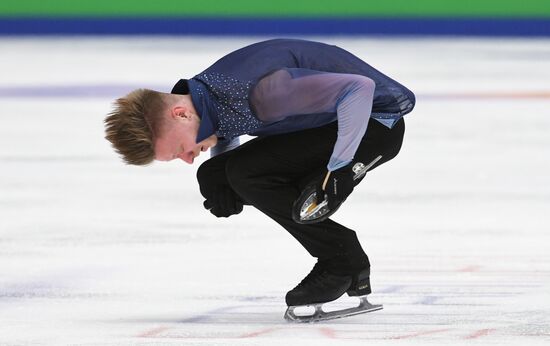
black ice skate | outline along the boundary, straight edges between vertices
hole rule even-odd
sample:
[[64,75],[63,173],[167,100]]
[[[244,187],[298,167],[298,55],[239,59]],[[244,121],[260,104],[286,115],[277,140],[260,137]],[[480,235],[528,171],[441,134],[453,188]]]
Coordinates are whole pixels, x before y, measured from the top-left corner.
[[[328,271],[318,262],[310,273],[292,290],[287,293],[286,298],[286,302],[288,306],[284,316],[285,319],[292,322],[314,322],[339,318],[370,312],[382,309],[382,305],[372,305],[367,300],[367,296],[371,291],[369,275],[370,275],[370,269],[366,269],[355,275],[337,275]],[[358,296],[360,299],[360,304],[356,307],[336,311],[326,312],[322,309],[323,304],[337,299],[346,292],[350,296]],[[314,305],[315,311],[312,315],[304,316],[299,316],[294,313],[295,308]]]
[[[343,202],[339,204],[334,208],[330,209],[328,207],[328,203],[325,196],[323,201],[318,202],[316,196],[316,187],[318,182],[316,182],[307,186],[293,204],[292,217],[294,221],[300,224],[308,224],[317,223],[325,220],[335,213]],[[367,171],[375,165],[383,156],[379,155],[373,161],[366,165],[360,162],[356,162],[353,167],[354,175],[353,179],[356,186],[360,181],[360,179],[364,177]]]

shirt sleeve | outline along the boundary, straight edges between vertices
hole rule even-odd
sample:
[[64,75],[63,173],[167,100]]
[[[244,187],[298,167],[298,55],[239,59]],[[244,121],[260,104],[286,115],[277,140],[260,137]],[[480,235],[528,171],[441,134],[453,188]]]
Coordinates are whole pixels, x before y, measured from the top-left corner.
[[239,137],[236,137],[230,140],[218,140],[217,144],[213,147],[210,149],[210,153],[211,157],[213,157],[223,153],[234,149],[240,145],[240,141]]
[[366,131],[372,108],[375,85],[374,81],[365,76],[350,74],[331,73],[298,68],[288,68],[276,71],[261,79],[252,90],[250,100],[257,117],[262,121],[271,122],[279,121],[290,116],[298,116],[308,114],[336,112],[338,121],[338,136],[332,154],[328,163],[327,168],[332,171],[349,164],[352,160],[363,136]]

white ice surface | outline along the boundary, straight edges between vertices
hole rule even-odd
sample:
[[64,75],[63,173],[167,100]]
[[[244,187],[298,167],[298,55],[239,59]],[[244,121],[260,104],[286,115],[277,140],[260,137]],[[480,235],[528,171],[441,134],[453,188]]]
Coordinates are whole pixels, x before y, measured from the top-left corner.
[[[384,304],[384,311],[311,325],[294,325],[283,321],[284,295],[308,273],[314,261],[286,231],[250,207],[236,217],[218,220],[204,210],[194,176],[197,167],[178,162],[161,163],[145,168],[123,166],[103,137],[103,119],[115,97],[0,97],[0,345],[181,345],[331,345],[336,344],[405,345],[549,345],[550,340],[550,40],[424,39],[325,39],[350,50],[414,90],[418,96],[416,110],[406,117],[406,139],[398,158],[370,173],[334,218],[356,231],[373,264],[371,302]],[[179,78],[193,76],[225,53],[260,38],[216,40],[201,38],[18,39],[0,39],[0,88],[103,85],[155,86],[167,92]],[[544,92],[545,98],[504,98],[494,94]],[[336,306],[354,301],[343,298]]]

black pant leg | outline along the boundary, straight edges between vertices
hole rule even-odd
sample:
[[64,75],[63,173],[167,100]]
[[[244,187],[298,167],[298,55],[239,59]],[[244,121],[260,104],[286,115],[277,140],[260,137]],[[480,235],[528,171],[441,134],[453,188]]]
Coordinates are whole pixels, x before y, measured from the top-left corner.
[[301,192],[300,180],[314,172],[326,172],[326,165],[334,147],[337,129],[336,124],[324,127],[286,134],[261,138],[252,145],[237,151],[228,161],[226,168],[227,177],[231,185],[240,196],[282,226],[303,245],[310,254],[335,266],[334,270],[351,272],[370,265],[367,257],[360,245],[355,232],[331,220],[326,220],[318,224],[302,225],[295,223],[292,219],[292,205]]
[[[211,159],[219,163],[212,166],[219,172],[220,162],[225,161],[225,170],[227,181],[241,197],[281,225],[305,247],[311,255],[322,260],[328,260],[339,272],[352,272],[370,265],[367,257],[360,245],[355,232],[329,219],[317,224],[299,225],[292,220],[292,204],[301,192],[303,177],[324,173],[335,142],[337,129],[336,124],[332,124],[319,128],[256,139],[230,152]],[[398,132],[388,129],[376,122],[370,124],[365,137],[361,143],[356,159],[367,159],[371,156],[382,153],[384,159],[377,166],[393,157],[401,144],[402,135],[390,136]]]

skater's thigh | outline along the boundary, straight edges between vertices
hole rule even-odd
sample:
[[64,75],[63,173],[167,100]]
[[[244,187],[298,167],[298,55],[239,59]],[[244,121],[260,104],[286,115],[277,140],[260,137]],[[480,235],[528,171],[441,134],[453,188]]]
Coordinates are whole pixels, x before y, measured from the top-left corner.
[[237,154],[241,151],[246,150],[247,147],[255,144],[260,138],[255,138],[243,144],[236,148],[222,153],[210,158],[201,164],[198,169],[197,173],[197,177],[200,179],[209,179],[212,175],[219,176],[220,174],[225,176],[226,165],[229,159]]
[[299,179],[316,171],[325,170],[336,140],[337,128],[335,123],[318,128],[289,133],[258,138],[251,143],[235,150],[235,155],[229,158],[228,165],[246,174],[257,175],[276,175],[292,179]]

